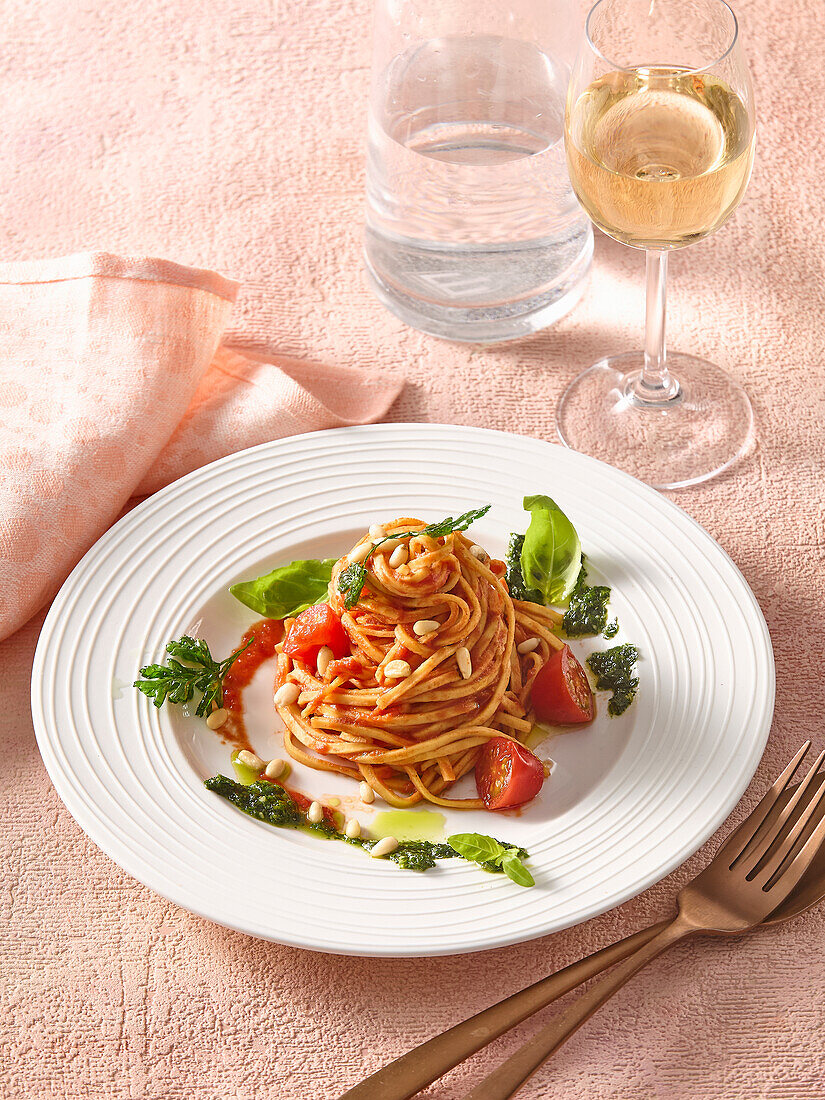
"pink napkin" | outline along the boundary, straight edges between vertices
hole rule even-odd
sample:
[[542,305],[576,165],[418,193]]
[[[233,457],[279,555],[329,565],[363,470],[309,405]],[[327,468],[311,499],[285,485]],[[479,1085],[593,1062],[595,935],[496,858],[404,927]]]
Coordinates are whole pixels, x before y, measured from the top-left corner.
[[401,388],[401,383],[296,360],[265,361],[221,346],[239,285],[209,271],[186,268],[164,260],[89,253],[53,260],[0,265],[0,639],[15,631],[51,597],[76,561],[117,516],[132,495],[150,493],[202,464],[248,446],[297,433],[371,421],[384,415]]

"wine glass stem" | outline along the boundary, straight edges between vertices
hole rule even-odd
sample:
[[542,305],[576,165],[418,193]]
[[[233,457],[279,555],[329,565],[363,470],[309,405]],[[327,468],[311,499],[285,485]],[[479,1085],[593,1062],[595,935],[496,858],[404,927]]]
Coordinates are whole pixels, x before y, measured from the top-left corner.
[[646,320],[644,358],[644,368],[633,383],[633,395],[636,400],[648,404],[664,404],[672,401],[679,396],[679,384],[669,373],[667,366],[665,332],[666,315],[667,251],[646,250]]

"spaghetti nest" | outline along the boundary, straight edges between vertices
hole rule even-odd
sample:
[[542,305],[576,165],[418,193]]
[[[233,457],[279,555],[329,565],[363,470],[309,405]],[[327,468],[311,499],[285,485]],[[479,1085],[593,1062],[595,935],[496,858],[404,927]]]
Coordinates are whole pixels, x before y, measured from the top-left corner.
[[[493,559],[459,532],[437,538],[420,533],[378,545],[365,563],[367,581],[355,607],[347,609],[337,584],[340,573],[363,554],[367,535],[332,570],[328,601],[341,620],[351,645],[351,656],[331,661],[322,671],[287,656],[279,645],[277,683],[294,682],[301,691],[295,704],[276,707],[285,725],[285,747],[293,758],[315,769],[331,771],[365,782],[390,805],[405,809],[423,800],[452,808],[483,808],[480,798],[445,798],[443,793],[474,766],[481,747],[493,736],[523,740],[532,728],[529,699],[531,682],[553,649],[563,644],[552,632],[562,618],[552,609],[511,599],[504,576],[504,563]],[[382,525],[386,535],[421,531],[426,524],[416,519],[401,518]]]

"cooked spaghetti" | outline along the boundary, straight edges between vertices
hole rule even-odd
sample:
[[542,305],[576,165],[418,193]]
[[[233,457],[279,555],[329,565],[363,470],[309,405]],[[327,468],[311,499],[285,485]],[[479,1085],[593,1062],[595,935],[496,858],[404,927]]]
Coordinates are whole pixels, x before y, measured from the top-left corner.
[[458,531],[438,538],[423,533],[423,521],[401,518],[382,525],[384,536],[408,535],[376,545],[365,562],[367,581],[354,607],[347,608],[337,580],[344,569],[365,558],[365,544],[374,542],[368,534],[332,568],[328,603],[340,618],[352,655],[311,665],[287,655],[279,644],[276,689],[291,681],[300,689],[296,702],[276,708],[285,725],[284,744],[291,757],[310,767],[346,775],[365,783],[390,805],[404,809],[424,800],[451,808],[483,808],[481,798],[446,798],[443,794],[474,766],[481,747],[490,739],[504,736],[522,742],[532,727],[529,687],[551,652],[564,644],[553,633],[562,617],[550,608],[510,598],[503,562],[492,559]]

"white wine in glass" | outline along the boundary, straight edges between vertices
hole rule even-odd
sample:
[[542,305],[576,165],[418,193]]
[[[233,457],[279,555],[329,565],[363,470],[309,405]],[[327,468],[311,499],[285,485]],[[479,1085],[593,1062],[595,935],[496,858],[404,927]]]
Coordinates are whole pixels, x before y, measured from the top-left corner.
[[614,239],[648,252],[647,330],[644,351],[608,357],[577,378],[562,398],[558,414],[559,433],[566,444],[601,457],[664,489],[703,481],[728,466],[745,448],[753,425],[750,404],[743,390],[720,369],[692,356],[666,353],[664,332],[667,251],[696,242],[717,230],[740,204],[753,164],[754,138],[752,91],[739,46],[736,18],[724,0],[599,0],[588,18],[585,39],[570,84],[566,121],[566,153],[573,190],[593,222]]
[[677,69],[651,68],[609,73],[592,83],[574,104],[570,121],[568,151],[569,170],[582,205],[596,225],[615,239],[637,247],[664,249],[690,244],[716,230],[735,209],[745,189],[752,165],[754,138],[743,102],[724,82],[712,76],[695,76]]

